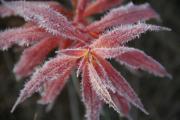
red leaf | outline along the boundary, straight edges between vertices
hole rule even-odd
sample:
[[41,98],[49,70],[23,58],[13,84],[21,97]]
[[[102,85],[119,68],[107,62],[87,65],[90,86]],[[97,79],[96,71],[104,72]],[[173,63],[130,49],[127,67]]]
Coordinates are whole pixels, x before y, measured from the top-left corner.
[[74,39],[81,41],[86,40],[85,36],[72,25],[71,22],[68,21],[66,17],[52,9],[49,5],[45,4],[41,4],[39,1],[39,5],[37,2],[17,1],[15,2],[10,2],[6,3],[7,7],[11,8],[12,10],[16,11],[17,14],[23,17],[24,17],[24,19],[28,21],[32,21],[36,23],[41,27],[47,30],[48,32],[65,38]]
[[139,50],[135,49],[134,50],[124,53],[117,57],[116,60],[120,62],[122,64],[126,65],[131,68],[134,69],[141,69],[158,76],[163,77],[168,76],[166,77],[172,78],[170,74],[168,74],[168,73],[162,65],[149,56],[148,56],[143,52]]
[[73,15],[72,11],[71,11],[63,6],[57,2],[53,1],[49,1],[51,2],[43,2],[45,5],[47,3],[50,7],[51,8],[56,11],[62,14],[68,18],[68,19],[72,19]]
[[97,72],[92,63],[89,63],[88,66],[90,80],[91,86],[92,84],[92,89],[95,91],[99,98],[100,99],[103,101],[115,110],[118,111],[118,109],[114,102],[113,101],[109,92],[106,86],[102,80],[101,79]]
[[116,89],[109,78],[107,73],[106,72],[104,68],[96,58],[94,62],[93,60],[93,65],[95,69],[97,72],[97,73],[103,84],[106,88],[107,90],[112,92],[115,93],[116,91]]
[[83,69],[82,78],[82,93],[83,101],[85,105],[86,109],[86,116],[87,120],[99,120],[100,115],[100,111],[102,107],[102,104],[94,90],[93,90],[90,82],[90,78],[88,72],[89,74],[88,70],[88,66],[86,64]]
[[32,71],[36,65],[40,64],[45,58],[51,50],[58,46],[58,43],[60,40],[56,38],[50,37],[52,38],[46,38],[41,41],[33,46],[29,48],[25,49],[21,57],[19,62],[16,65],[13,71],[14,71],[16,75],[18,78],[25,77],[32,73]]
[[25,25],[24,27],[20,28],[9,29],[0,33],[0,48],[3,49],[7,49],[13,45],[13,44],[24,45],[28,45],[34,43],[32,42],[36,42],[48,36],[51,36],[43,30],[39,28],[36,26],[27,25],[27,26]]
[[116,93],[111,93],[112,98],[114,102],[119,109],[121,116],[129,117],[130,108],[131,108],[130,104],[129,103],[125,98],[121,96]]
[[42,98],[37,102],[41,104],[46,104],[53,103],[57,97],[61,92],[67,82],[69,77],[70,77],[71,69],[72,71],[73,66],[68,66],[68,68],[64,69],[62,74],[60,78],[57,79],[52,81],[48,81],[45,86],[44,89],[43,93],[42,94]]
[[129,3],[128,5],[122,7],[116,8],[110,11],[107,15],[103,17],[100,21],[94,22],[88,26],[87,27],[86,29],[87,31],[99,33],[104,31],[107,27],[108,28],[119,25],[129,24],[136,23],[136,22],[141,21],[148,20],[152,18],[157,18],[158,16],[156,12],[151,8],[149,4],[135,5],[133,3]]
[[24,88],[22,89],[20,94],[18,98],[11,111],[12,112],[14,111],[18,104],[22,103],[23,101],[39,90],[42,86],[42,85],[48,81],[51,81],[59,79],[63,75],[63,71],[70,66],[75,65],[75,63],[77,59],[73,57],[63,56],[59,56],[45,63],[42,68],[36,70],[36,71],[33,75],[31,79],[31,80],[26,83]]
[[84,18],[85,17],[95,14],[103,12],[106,10],[107,10],[117,5],[118,5],[124,1],[122,0],[97,0],[93,2],[89,5],[87,7],[85,10],[83,16],[84,14]]
[[95,48],[91,50],[100,56],[106,59],[109,59],[114,58],[121,55],[121,54],[131,51],[135,50],[133,49],[135,48],[131,48],[122,46],[123,47],[109,48]]
[[83,14],[85,9],[87,5],[90,0],[78,0],[78,4],[77,5],[75,17],[74,21],[77,23],[77,22],[81,22],[83,19]]
[[[103,66],[99,63],[98,64],[98,60],[95,61],[97,62],[93,62],[94,69],[97,71],[97,75],[98,75],[102,82],[101,86],[104,86],[108,91],[114,104],[114,105],[113,107],[110,103],[110,107],[111,106],[119,113],[123,116],[128,117],[128,115],[130,108],[129,102],[124,98],[121,96],[117,94],[117,90],[112,83],[112,81],[110,80],[108,75]],[[94,81],[92,84],[95,83]],[[97,81],[99,80],[97,79],[96,79]],[[107,103],[106,100],[105,102]]]
[[122,45],[126,43],[131,40],[135,39],[135,38],[140,36],[141,34],[146,32],[149,31],[156,31],[165,30],[169,31],[171,29],[167,28],[154,25],[147,24],[141,23],[137,23],[139,24],[131,25],[124,25],[116,28],[102,35],[95,41],[94,42],[91,46],[97,48],[97,47],[101,48],[99,47],[105,48],[103,47],[107,48],[118,47],[120,45]]
[[64,54],[69,56],[73,56],[80,57],[84,56],[85,54],[88,50],[87,49],[79,48],[73,48],[75,49],[71,48],[73,49],[67,49],[69,48],[61,50],[57,53],[62,54]]
[[76,74],[78,78],[80,74],[82,72],[83,68],[85,65],[87,61],[87,60],[84,56],[79,62],[77,69],[77,70]]
[[112,65],[105,60],[100,57],[96,55],[97,58],[104,68],[109,78],[112,82],[112,83],[116,89],[118,94],[126,99],[131,103],[137,107],[145,113],[147,114],[149,113],[145,110],[143,105],[138,97],[134,91],[130,86],[127,81],[123,78],[121,74],[116,71],[112,66]]

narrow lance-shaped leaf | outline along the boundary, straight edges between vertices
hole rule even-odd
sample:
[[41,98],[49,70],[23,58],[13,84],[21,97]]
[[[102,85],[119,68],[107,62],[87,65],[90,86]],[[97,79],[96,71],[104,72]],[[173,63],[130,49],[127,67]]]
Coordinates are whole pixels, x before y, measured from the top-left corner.
[[73,65],[69,65],[71,66],[66,66],[69,68],[64,69],[62,74],[61,74],[60,78],[57,79],[52,81],[48,81],[45,86],[44,89],[43,93],[42,94],[42,98],[37,102],[41,104],[46,104],[53,103],[57,97],[61,92],[67,82],[69,77],[70,77],[72,68],[73,68]]
[[131,103],[137,107],[145,113],[147,114],[149,113],[145,110],[143,105],[138,97],[134,91],[128,83],[122,76],[122,75],[115,70],[110,63],[109,63],[105,60],[99,56],[96,55],[97,58],[104,68],[107,73],[108,77],[109,75],[109,79],[110,79],[117,90],[117,93],[121,96],[128,100]]
[[115,93],[116,91],[116,89],[112,83],[111,80],[109,80],[108,74],[106,72],[104,68],[96,58],[94,58],[95,60],[93,63],[93,65],[95,69],[97,72],[97,74],[101,80],[103,84],[106,88],[107,90],[112,92]]
[[135,50],[133,49],[135,48],[131,48],[122,46],[122,47],[108,48],[96,48],[92,49],[92,51],[106,59],[109,59],[114,58],[121,55],[121,54],[131,51]]
[[140,36],[141,34],[146,32],[149,31],[156,31],[165,30],[169,31],[171,29],[167,28],[154,25],[147,24],[143,23],[137,23],[139,24],[131,25],[125,25],[112,29],[114,30],[109,31],[102,35],[95,41],[94,42],[91,46],[94,47],[103,47],[107,48],[118,47],[120,45],[122,45],[126,43],[131,40],[135,39],[135,38]]
[[98,72],[97,73],[103,84],[105,86],[109,93],[116,107],[117,108],[114,108],[117,112],[121,114],[121,116],[129,117],[128,113],[129,113],[130,106],[128,101],[126,99],[119,95],[118,94],[116,89],[112,83],[112,82],[109,78],[107,73],[103,67],[99,62],[97,59],[96,62],[93,62],[94,69]]
[[52,81],[60,78],[61,77],[63,72],[62,71],[66,69],[68,66],[75,65],[77,58],[73,57],[63,56],[59,56],[45,63],[43,67],[41,69],[37,69],[35,73],[33,75],[30,81],[28,81],[25,85],[24,89],[22,89],[19,97],[18,98],[11,111],[12,112],[14,111],[18,104],[22,103],[22,102],[36,92],[40,91],[39,90],[43,85],[45,83],[48,81]]
[[85,65],[87,61],[87,60],[84,56],[79,62],[77,69],[77,70],[76,74],[78,78],[80,74],[82,72],[83,68]]
[[148,3],[140,5],[135,5],[132,3],[130,3],[125,6],[117,8],[116,8],[112,10],[99,21],[95,22],[94,22],[88,26],[87,26],[86,30],[90,32],[100,33],[104,31],[107,27],[108,28],[119,25],[130,24],[135,23],[139,21],[143,21],[148,20],[152,18],[159,18],[156,12],[152,9]]
[[63,54],[71,56],[82,57],[87,51],[87,49],[79,48],[71,48],[73,49],[69,48],[70,49],[66,48],[68,49],[63,49],[57,52],[60,54]]
[[110,105],[111,107],[117,111],[118,111],[118,109],[114,102],[113,101],[110,95],[108,90],[101,79],[100,78],[100,77],[94,67],[92,63],[89,63],[88,66],[89,73],[90,79],[91,84],[93,89],[101,100],[102,100],[106,103]]
[[70,11],[70,10],[66,8],[62,5],[59,3],[54,1],[50,1],[50,2],[42,2],[46,4],[47,3],[49,6],[51,8],[57,12],[58,12],[62,14],[68,18],[68,19],[72,19],[73,15],[72,11]]
[[87,5],[90,0],[78,0],[77,9],[76,7],[76,12],[74,20],[74,22],[78,23],[76,22],[81,22],[83,19],[83,14],[85,9]]
[[108,75],[103,66],[98,60],[99,59],[95,59],[96,62],[93,63],[94,67],[97,72],[98,75],[105,86],[107,88],[110,95],[112,99],[112,100],[118,109],[114,109],[119,113],[120,113],[121,116],[129,117],[129,113],[128,115],[130,108],[130,106],[128,100],[127,100],[121,96],[117,93],[117,90],[114,85],[113,85],[111,80],[110,80]]
[[135,49],[134,50],[126,52],[116,57],[116,60],[122,64],[123,64],[133,69],[141,69],[149,72],[150,73],[154,74],[154,75],[162,77],[166,76],[170,78],[172,78],[171,76],[165,69],[162,65],[149,56],[148,56],[143,52],[139,50]]
[[123,97],[119,95],[117,94],[119,93],[114,93],[110,92],[112,98],[114,102],[118,108],[120,112],[120,114],[121,116],[129,118],[131,116],[129,114],[131,106],[130,105],[128,101],[129,100],[127,100]]
[[14,69],[15,70],[13,70],[17,77],[18,78],[25,77],[32,73],[33,70],[35,66],[41,63],[49,53],[51,50],[58,46],[58,42],[60,41],[59,39],[54,37],[49,37],[51,38],[47,37],[49,38],[45,38],[38,43],[29,48],[28,48],[24,50],[19,62],[16,65]]
[[[73,17],[72,16],[72,13],[67,9],[61,5],[60,4],[60,3],[53,1],[42,1],[44,2],[36,1],[31,1],[31,3],[38,4],[50,5],[49,6],[49,7],[58,12],[59,12],[64,15],[68,17],[69,18]],[[0,15],[1,17],[5,17],[15,15],[17,15],[16,11],[10,8],[5,5],[1,5],[0,8]],[[5,4],[8,2],[3,2]]]
[[82,93],[83,101],[85,105],[86,109],[86,116],[87,120],[99,120],[101,107],[102,107],[102,104],[96,93],[92,88],[92,86],[90,82],[90,78],[88,70],[88,68],[87,64],[86,64],[83,69],[82,76]]
[[74,39],[78,40],[82,42],[85,40],[87,40],[82,33],[75,28],[67,19],[66,17],[52,9],[49,5],[43,4],[39,4],[31,2],[19,1],[15,1],[17,2],[7,2],[5,5],[10,8],[14,10],[19,15],[25,18],[25,20],[30,21],[32,21],[36,23],[41,27],[45,29],[49,32],[55,35],[60,36],[65,38]]
[[28,45],[32,43],[36,42],[48,36],[49,34],[45,32],[45,31],[41,29],[36,26],[26,26],[25,24],[25,27],[19,28],[9,29],[2,32],[0,32],[0,49],[7,49],[13,45],[13,44],[24,45]]
[[85,10],[83,16],[84,14],[84,18],[85,17],[95,14],[103,12],[106,10],[108,10],[108,9],[120,4],[121,2],[122,4],[123,0],[98,0],[94,1],[90,4],[89,4]]

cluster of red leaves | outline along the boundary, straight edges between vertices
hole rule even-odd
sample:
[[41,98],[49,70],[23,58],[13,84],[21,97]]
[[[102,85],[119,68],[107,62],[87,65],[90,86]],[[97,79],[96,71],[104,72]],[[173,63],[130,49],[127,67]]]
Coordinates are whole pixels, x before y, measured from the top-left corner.
[[[0,7],[0,13],[1,17],[4,17],[12,15],[18,15],[24,18],[27,22],[25,25],[19,28],[9,29],[0,33],[0,49],[7,49],[15,44],[22,46],[27,46],[22,55],[19,61],[14,68],[14,72],[18,78],[26,77],[32,74],[30,80],[26,83],[19,96],[12,110],[12,113],[17,105],[21,103],[26,99],[36,92],[40,92],[41,98],[38,103],[45,104],[53,103],[65,85],[71,73],[75,69],[77,69],[77,76],[81,76],[82,98],[86,108],[86,116],[88,120],[98,120],[101,108],[104,103],[108,104],[122,116],[129,117],[129,113],[131,105],[134,105],[145,113],[148,114],[140,100],[128,83],[119,72],[115,70],[112,66],[106,59],[113,59],[129,68],[136,70],[140,69],[161,77],[171,77],[159,63],[138,49],[127,47],[126,43],[138,37],[143,33],[149,31],[170,30],[167,28],[144,23],[144,21],[154,18],[158,19],[159,17],[157,13],[152,9],[148,3],[140,5],[134,5],[132,2],[124,6],[115,8],[109,11],[102,19],[92,22],[91,16],[98,13],[101,13],[111,8],[121,4],[124,0],[72,0],[72,4],[74,11],[68,9],[56,2],[24,1],[6,2],[2,1],[3,4]],[[38,65],[42,63],[47,56],[49,52],[56,48],[58,49],[56,57],[53,58],[44,63],[40,68],[34,68]]]

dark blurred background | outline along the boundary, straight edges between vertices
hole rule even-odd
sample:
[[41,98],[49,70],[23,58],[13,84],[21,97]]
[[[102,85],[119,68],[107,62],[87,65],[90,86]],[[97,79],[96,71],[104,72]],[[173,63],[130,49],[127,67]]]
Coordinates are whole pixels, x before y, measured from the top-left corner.
[[[134,107],[132,107],[131,116],[136,120],[180,120],[180,7],[180,0],[133,0],[134,3],[138,4],[146,2],[149,2],[156,11],[160,14],[162,21],[160,22],[154,21],[150,21],[150,23],[166,26],[172,29],[172,32],[155,32],[147,33],[137,40],[130,43],[130,45],[145,51],[146,53],[154,58],[162,64],[172,74],[173,78],[172,80],[165,78],[154,77],[154,76],[142,71],[134,73],[130,72],[123,67],[125,66],[116,65],[116,63],[112,62],[113,66],[114,64],[118,70],[120,70],[125,77],[130,83],[137,93],[141,99],[145,107],[151,115],[146,115]],[[84,120],[84,108],[81,99],[76,91],[78,86],[78,80],[76,79],[71,80],[58,98],[53,107],[51,111],[46,112],[46,107],[36,104],[36,100],[40,97],[36,94],[17,107],[16,111],[11,115],[10,110],[19,94],[20,89],[22,89],[25,82],[24,80],[17,82],[13,74],[12,70],[16,62],[17,62],[22,51],[22,48],[13,47],[7,51],[0,51],[0,120]],[[16,17],[8,17],[10,18],[0,19],[0,30],[3,30],[7,28],[16,27],[22,25],[24,21],[20,18]],[[107,106],[105,106],[101,114],[101,120],[125,120],[124,118],[120,118],[118,114]],[[58,0],[63,4],[69,6],[68,1],[64,0]]]

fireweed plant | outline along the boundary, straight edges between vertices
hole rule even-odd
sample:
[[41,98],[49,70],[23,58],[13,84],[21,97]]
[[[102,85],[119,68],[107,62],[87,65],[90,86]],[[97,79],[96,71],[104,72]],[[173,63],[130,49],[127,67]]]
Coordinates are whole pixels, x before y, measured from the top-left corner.
[[[125,79],[106,59],[112,59],[129,68],[135,70],[144,70],[157,76],[162,77],[167,77],[171,78],[171,75],[155,60],[141,51],[127,46],[127,42],[131,41],[147,31],[158,31],[163,30],[168,31],[171,29],[144,23],[150,19],[159,19],[158,14],[152,9],[148,3],[137,5],[130,3],[121,7],[118,7],[124,0],[72,0],[73,9],[69,10],[56,2],[50,1],[19,1],[7,2],[1,0],[0,13],[1,17],[5,17],[13,15],[17,15],[25,18],[26,24],[18,28],[8,29],[0,33],[0,49],[5,50],[16,44],[20,46],[26,46],[18,63],[15,65],[14,72],[19,79],[31,75],[30,80],[25,85],[11,111],[12,113],[17,106],[36,92],[40,93],[41,97],[38,103],[43,104],[49,104],[55,101],[55,100],[62,90],[70,76],[72,71],[76,70],[77,77],[81,78],[81,84],[82,100],[84,103],[86,110],[86,118],[89,120],[98,120],[100,115],[100,111],[104,103],[110,106],[122,116],[129,118],[129,112],[132,104],[146,114],[148,114],[140,100],[134,91]],[[105,11],[113,7],[117,7],[108,11],[100,20],[94,21],[91,16]],[[43,63],[49,52],[57,48],[56,56]],[[40,67],[35,67],[42,63],[44,64]]]

